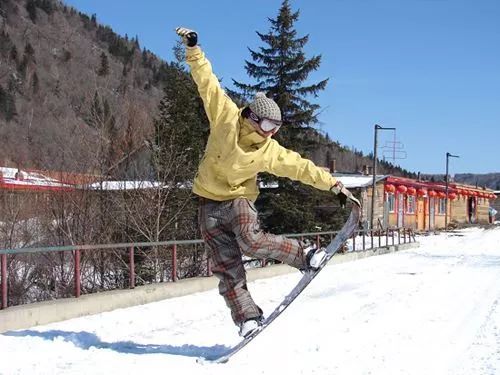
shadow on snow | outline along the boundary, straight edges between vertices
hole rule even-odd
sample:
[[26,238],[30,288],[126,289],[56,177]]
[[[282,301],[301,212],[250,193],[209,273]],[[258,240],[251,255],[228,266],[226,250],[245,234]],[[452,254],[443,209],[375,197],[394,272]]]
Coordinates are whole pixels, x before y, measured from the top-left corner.
[[87,332],[72,332],[57,330],[43,331],[45,332],[30,330],[23,330],[21,331],[14,331],[3,333],[4,336],[19,337],[38,337],[47,340],[53,341],[59,338],[71,343],[81,349],[87,350],[91,348],[104,349],[109,349],[120,353],[133,354],[166,354],[209,359],[220,357],[229,351],[229,347],[222,345],[216,345],[207,347],[191,345],[174,346],[170,345],[138,344],[130,341],[108,342],[102,341],[97,335]]

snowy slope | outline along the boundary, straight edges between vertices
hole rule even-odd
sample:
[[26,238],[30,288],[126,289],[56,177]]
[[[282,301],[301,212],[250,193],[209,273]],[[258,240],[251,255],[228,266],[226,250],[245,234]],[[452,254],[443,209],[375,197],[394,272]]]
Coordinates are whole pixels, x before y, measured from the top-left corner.
[[[219,352],[239,341],[224,304],[216,290],[131,308],[0,335],[0,374],[147,374],[165,373],[188,374],[403,374],[500,374],[500,228],[491,230],[469,229],[458,233],[420,238],[421,247],[415,250],[365,259],[360,261],[327,267],[296,302],[258,338],[226,364],[197,364],[196,357]],[[268,312],[294,284],[301,275],[292,274],[249,284],[258,303]]]

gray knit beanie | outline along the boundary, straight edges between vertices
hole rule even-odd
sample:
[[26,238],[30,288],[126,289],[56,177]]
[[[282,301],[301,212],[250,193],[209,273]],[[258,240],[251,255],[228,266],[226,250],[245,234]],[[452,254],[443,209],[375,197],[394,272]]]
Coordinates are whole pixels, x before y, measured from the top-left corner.
[[260,118],[265,118],[277,121],[281,121],[282,117],[281,116],[281,112],[278,106],[275,101],[271,99],[266,97],[265,93],[259,91],[255,96],[254,100],[249,106],[252,112],[256,114]]

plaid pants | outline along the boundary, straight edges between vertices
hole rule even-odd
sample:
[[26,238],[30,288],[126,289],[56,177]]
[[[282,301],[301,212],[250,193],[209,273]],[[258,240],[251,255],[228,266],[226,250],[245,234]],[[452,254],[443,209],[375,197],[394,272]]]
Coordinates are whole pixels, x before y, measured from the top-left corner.
[[224,298],[227,305],[230,309],[233,321],[237,324],[262,315],[262,311],[254,302],[247,288],[246,273],[242,260],[242,254],[255,258],[270,258],[278,260],[296,268],[303,268],[305,264],[305,258],[302,245],[299,241],[282,236],[265,233],[260,229],[256,209],[253,203],[244,197],[220,202],[202,198],[199,209],[199,222],[202,236],[207,246],[207,254],[212,263],[212,272],[219,280],[219,292]]

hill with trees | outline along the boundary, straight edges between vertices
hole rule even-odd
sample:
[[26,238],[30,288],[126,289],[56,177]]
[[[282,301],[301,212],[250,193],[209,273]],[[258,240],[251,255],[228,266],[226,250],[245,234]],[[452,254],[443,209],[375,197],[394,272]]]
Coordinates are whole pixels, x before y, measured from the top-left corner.
[[[141,45],[137,37],[120,36],[109,27],[99,23],[96,15],[86,15],[56,0],[0,0],[0,134],[3,146],[0,150],[0,160],[4,166],[97,173],[117,177],[129,175],[150,173],[151,145],[155,135],[155,118],[160,112],[160,103],[173,76],[187,73],[182,63],[163,61]],[[335,158],[338,171],[355,172],[372,163],[370,157],[334,142],[315,128],[318,106],[298,98],[286,103],[282,90],[290,90],[291,86],[284,85],[278,89],[274,84],[274,91],[268,92],[276,97],[287,118],[290,108],[300,109],[291,117],[289,127],[284,127],[280,140],[293,146],[320,165],[329,166]],[[388,163],[382,163],[379,172],[406,176],[411,173]],[[300,89],[301,95],[316,95],[328,82],[324,80],[306,88]],[[320,55],[307,60],[308,69],[319,69]],[[308,41],[305,37],[295,40],[298,47]],[[267,89],[273,87],[258,85],[252,88]],[[277,71],[275,66],[267,72],[271,75]],[[298,75],[300,68],[297,61],[294,69]],[[296,18],[286,2],[289,15]],[[255,58],[262,52],[253,52]],[[295,33],[292,27],[286,32]],[[300,54],[294,59],[300,62]],[[171,45],[175,47],[174,37]]]

